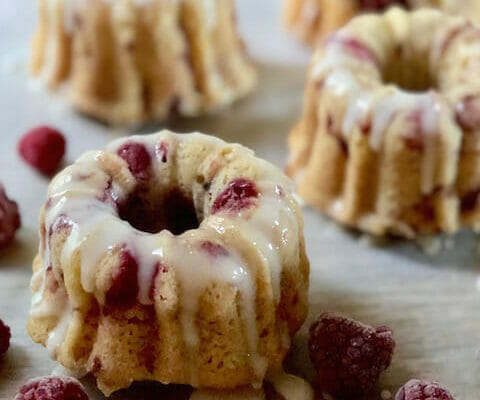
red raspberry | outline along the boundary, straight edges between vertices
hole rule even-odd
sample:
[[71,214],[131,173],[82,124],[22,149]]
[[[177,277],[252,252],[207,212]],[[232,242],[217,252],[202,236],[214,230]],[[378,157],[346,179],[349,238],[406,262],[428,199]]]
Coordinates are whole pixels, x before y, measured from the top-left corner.
[[106,302],[108,306],[130,307],[136,302],[139,288],[138,283],[138,265],[137,261],[131,253],[123,248],[120,257],[120,265],[113,271],[111,287],[106,294]]
[[10,343],[11,334],[10,329],[1,319],[0,322],[0,356],[1,356],[6,353],[9,347]]
[[59,167],[65,152],[66,143],[63,135],[55,129],[45,126],[40,126],[27,132],[21,139],[18,144],[18,152],[27,163],[38,170],[43,174],[48,176],[53,174]]
[[239,211],[252,205],[252,199],[258,197],[259,194],[255,186],[254,182],[243,178],[238,178],[231,181],[226,189],[221,193],[218,196],[215,200],[212,207],[212,213],[214,214],[220,210]]
[[5,190],[2,184],[0,184],[0,249],[5,247],[10,244],[14,237],[15,233],[19,228],[21,224],[20,217],[17,204],[13,201],[8,198],[6,194]]
[[127,142],[118,149],[117,154],[129,165],[129,169],[136,178],[142,180],[148,180],[150,174],[151,158],[149,152],[143,144],[134,142]]
[[395,397],[395,400],[455,400],[453,396],[448,392],[448,390],[440,386],[438,383],[434,382],[424,381],[416,379],[412,379],[400,388]]
[[48,376],[49,377],[36,378],[29,381],[20,390],[15,397],[14,400],[87,400],[89,399],[80,382],[72,377]]
[[391,329],[384,327],[374,328],[352,320],[330,313],[324,313],[310,326],[309,351],[312,362],[317,372],[319,385],[322,390],[336,397],[344,399],[358,398],[370,392],[374,386],[381,372],[385,370],[390,364],[395,344]]

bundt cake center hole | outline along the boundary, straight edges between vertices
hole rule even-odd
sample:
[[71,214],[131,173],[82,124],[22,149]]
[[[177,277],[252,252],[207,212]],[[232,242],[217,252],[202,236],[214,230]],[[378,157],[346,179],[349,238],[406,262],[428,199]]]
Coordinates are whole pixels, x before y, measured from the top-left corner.
[[422,54],[414,53],[401,46],[395,50],[393,55],[390,57],[388,62],[384,67],[382,71],[382,77],[385,84],[392,84],[403,90],[411,92],[425,92],[436,88],[437,84],[436,79],[431,73],[429,67],[429,59],[428,54]]
[[131,195],[126,201],[120,204],[118,208],[120,218],[126,221],[133,227],[141,231],[149,233],[157,233],[165,229],[176,235],[178,235],[188,230],[198,228],[199,222],[193,202],[194,201],[178,189],[174,189],[162,195],[152,195],[143,191],[137,191]]

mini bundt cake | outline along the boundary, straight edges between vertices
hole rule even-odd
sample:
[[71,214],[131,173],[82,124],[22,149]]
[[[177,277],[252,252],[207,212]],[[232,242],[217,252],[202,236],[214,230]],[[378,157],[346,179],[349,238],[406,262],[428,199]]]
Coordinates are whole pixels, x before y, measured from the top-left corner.
[[343,224],[378,235],[389,233],[410,237],[418,233],[455,232],[461,224],[478,228],[480,220],[480,81],[478,73],[480,62],[480,30],[462,17],[450,17],[436,10],[405,11],[396,8],[383,15],[366,15],[357,17],[332,37],[313,57],[307,84],[303,116],[289,137],[291,156],[287,168],[288,174],[295,178],[298,192],[305,201]]
[[353,17],[359,14],[369,12],[382,12],[392,6],[399,6],[409,9],[417,9],[427,7],[437,8],[447,13],[464,15],[477,21],[480,19],[480,3],[474,0],[353,0],[284,0],[284,21],[286,26],[301,40],[311,45],[319,44],[330,34],[345,24]]
[[164,131],[155,135],[135,136],[115,141],[105,151],[88,152],[55,177],[49,187],[47,200],[41,212],[39,253],[33,263],[32,291],[33,295],[28,331],[34,341],[43,344],[63,366],[78,373],[92,373],[102,391],[107,395],[136,381],[146,380],[191,385],[195,387],[221,389],[261,383],[266,373],[279,368],[290,345],[290,339],[306,318],[309,268],[304,246],[302,213],[292,193],[294,183],[274,166],[258,158],[247,148],[198,133],[181,135]]
[[235,19],[234,0],[117,0],[113,1],[97,0],[84,1],[74,0],[39,0],[38,26],[34,37],[31,71],[54,90],[68,80],[70,98],[75,108],[84,113],[105,122],[115,124],[134,124],[152,120],[161,121],[173,114],[192,116],[222,108],[248,93],[256,83],[256,75],[245,53],[244,46],[237,33]]

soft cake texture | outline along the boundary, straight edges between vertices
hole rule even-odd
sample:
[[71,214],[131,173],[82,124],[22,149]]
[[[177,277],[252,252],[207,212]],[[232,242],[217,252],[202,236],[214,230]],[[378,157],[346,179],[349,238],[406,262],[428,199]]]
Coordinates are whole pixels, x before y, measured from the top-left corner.
[[478,196],[480,192],[480,131],[479,106],[480,80],[477,72],[480,59],[480,30],[462,17],[450,17],[436,10],[421,10],[409,13],[400,9],[393,9],[382,15],[368,15],[357,17],[335,34],[314,54],[309,73],[302,118],[291,134],[289,140],[291,155],[287,168],[288,173],[295,178],[298,191],[305,201],[343,224],[377,235],[389,233],[407,237],[436,232],[454,232],[462,225],[478,228],[480,220]]
[[163,131],[157,134],[120,139],[109,145],[106,150],[86,153],[52,180],[40,220],[40,250],[33,264],[33,297],[28,329],[33,340],[47,347],[53,357],[66,367],[80,373],[90,373],[96,377],[99,388],[107,395],[136,381],[148,380],[191,385],[195,387],[221,389],[261,383],[266,374],[280,369],[291,339],[306,317],[309,266],[304,247],[302,212],[292,194],[292,182],[276,167],[258,158],[249,149],[198,133],[181,135]]
[[38,0],[38,24],[32,45],[31,70],[54,90],[67,81],[70,100],[75,108],[88,115],[111,124],[135,124],[153,120],[160,121],[173,115],[192,116],[216,110],[226,106],[251,91],[256,81],[256,75],[245,53],[244,46],[236,31],[234,0],[150,0],[146,1],[130,0]]

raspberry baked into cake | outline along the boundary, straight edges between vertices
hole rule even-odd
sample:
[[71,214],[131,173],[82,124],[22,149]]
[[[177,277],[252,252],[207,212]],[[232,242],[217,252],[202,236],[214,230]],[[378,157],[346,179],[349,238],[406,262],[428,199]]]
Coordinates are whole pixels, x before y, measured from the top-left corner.
[[134,124],[152,120],[161,121],[172,115],[192,116],[222,108],[251,91],[256,81],[256,74],[246,55],[243,43],[237,33],[235,21],[235,8],[233,0],[92,0],[87,2],[78,0],[38,0],[39,8],[37,29],[34,37],[31,64],[31,72],[49,85],[50,89],[57,89],[63,82],[68,82],[68,93],[74,107],[85,114],[111,124]]
[[304,245],[302,212],[292,193],[292,182],[276,167],[258,158],[249,149],[198,133],[181,135],[164,131],[157,134],[131,137],[115,141],[104,150],[86,153],[54,178],[49,187],[47,200],[41,212],[39,253],[34,261],[32,284],[33,296],[28,331],[34,341],[43,344],[55,359],[74,372],[93,374],[101,390],[107,395],[136,381],[146,380],[190,385],[197,388],[226,389],[261,384],[266,375],[280,369],[292,337],[306,318],[309,268]]
[[454,232],[462,225],[478,228],[480,224],[480,107],[480,81],[478,73],[480,58],[480,30],[462,17],[450,17],[436,10],[405,11],[393,8],[383,15],[358,16],[336,34],[314,54],[308,77],[303,116],[289,137],[291,156],[287,168],[288,172],[296,181],[298,192],[306,202],[343,224],[377,235],[388,233],[409,237],[419,234],[439,232]]
[[449,14],[464,15],[476,21],[480,21],[480,3],[474,0],[362,0],[284,0],[284,17],[285,25],[301,40],[311,45],[318,44],[331,33],[344,25],[353,17],[361,13],[382,12],[392,6],[399,6],[411,10],[427,7],[439,9]]

